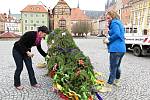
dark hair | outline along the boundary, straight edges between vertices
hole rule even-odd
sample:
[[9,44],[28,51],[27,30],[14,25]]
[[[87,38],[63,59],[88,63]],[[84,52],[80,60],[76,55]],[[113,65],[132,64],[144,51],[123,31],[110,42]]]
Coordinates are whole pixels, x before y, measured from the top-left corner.
[[47,34],[49,33],[49,31],[47,27],[45,26],[41,26],[39,27],[38,28],[38,32],[41,31]]

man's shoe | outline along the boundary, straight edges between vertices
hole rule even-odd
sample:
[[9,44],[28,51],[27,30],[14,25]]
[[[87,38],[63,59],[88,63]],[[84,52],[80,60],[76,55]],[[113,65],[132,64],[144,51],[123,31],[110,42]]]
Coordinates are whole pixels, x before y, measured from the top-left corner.
[[120,87],[120,81],[121,80],[118,79],[114,80],[113,85],[114,85],[118,87]]
[[23,86],[14,86],[17,88],[15,89],[22,90],[25,88]]
[[41,88],[41,85],[39,84],[34,84],[36,85],[32,85],[32,87]]
[[107,82],[106,86],[104,86],[98,91],[103,93],[107,92],[111,92],[112,90],[112,84],[108,84]]

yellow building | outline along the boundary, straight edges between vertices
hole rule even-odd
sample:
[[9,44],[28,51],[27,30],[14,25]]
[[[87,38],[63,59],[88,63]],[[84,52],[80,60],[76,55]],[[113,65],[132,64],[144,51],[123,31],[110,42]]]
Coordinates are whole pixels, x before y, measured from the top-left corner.
[[147,34],[147,30],[149,30],[150,26],[150,0],[132,0],[131,3],[132,6],[131,11],[131,15],[130,20],[132,27],[134,27],[138,28],[139,32],[141,32],[146,35]]
[[148,0],[148,5],[147,3],[148,7],[148,15],[147,19],[148,27],[148,31],[150,34],[150,0]]
[[1,12],[0,15],[0,34],[4,32],[5,32],[5,25],[6,17],[6,13],[2,14]]

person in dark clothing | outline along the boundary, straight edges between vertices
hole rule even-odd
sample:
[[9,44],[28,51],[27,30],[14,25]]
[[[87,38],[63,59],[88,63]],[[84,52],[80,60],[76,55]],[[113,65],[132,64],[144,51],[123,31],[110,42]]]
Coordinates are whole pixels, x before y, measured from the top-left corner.
[[32,67],[32,62],[31,58],[35,55],[32,53],[31,52],[31,47],[36,46],[40,54],[44,57],[48,57],[47,53],[44,52],[41,47],[41,42],[42,38],[44,38],[48,33],[48,28],[45,26],[40,26],[42,27],[38,27],[38,31],[29,31],[27,32],[23,35],[22,36],[19,40],[14,43],[14,46],[12,52],[14,60],[16,64],[16,68],[14,76],[14,85],[17,89],[22,90],[23,88],[23,86],[21,86],[20,77],[20,75],[23,69],[23,61],[24,61],[28,72],[31,86],[38,87],[40,87],[39,83],[38,85],[34,74],[34,71]]

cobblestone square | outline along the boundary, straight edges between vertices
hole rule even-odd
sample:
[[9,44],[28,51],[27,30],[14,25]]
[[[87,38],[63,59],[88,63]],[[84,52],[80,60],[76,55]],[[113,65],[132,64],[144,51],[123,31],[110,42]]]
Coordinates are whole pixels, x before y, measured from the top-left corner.
[[[25,85],[25,89],[22,91],[16,90],[13,85],[13,77],[15,69],[15,64],[13,60],[12,53],[12,49],[13,43],[16,41],[12,40],[14,41],[0,41],[0,100],[60,100],[57,94],[50,92],[50,88],[52,87],[52,80],[48,77],[43,76],[47,73],[47,69],[45,68],[40,69],[36,67],[36,63],[43,61],[44,59],[38,52],[34,46],[32,50],[35,55],[33,58],[33,66],[38,83],[42,85],[41,89],[31,87],[29,83],[29,80],[27,71],[25,65],[21,76],[21,82],[24,87]],[[150,66],[150,60],[149,62],[150,57],[136,57],[131,53],[133,52],[130,52],[126,53],[122,61],[122,66],[121,87],[117,87],[113,86],[113,90],[112,92],[104,93],[100,93],[104,100],[150,100],[150,69],[149,64]],[[84,53],[85,55],[89,56],[94,67],[94,70],[103,73],[103,76],[99,78],[104,80],[106,81],[108,77],[109,71],[109,64],[108,55],[106,47],[102,42],[102,38],[92,38],[88,39],[75,39],[75,42]],[[45,44],[42,45],[45,51],[47,48]]]

